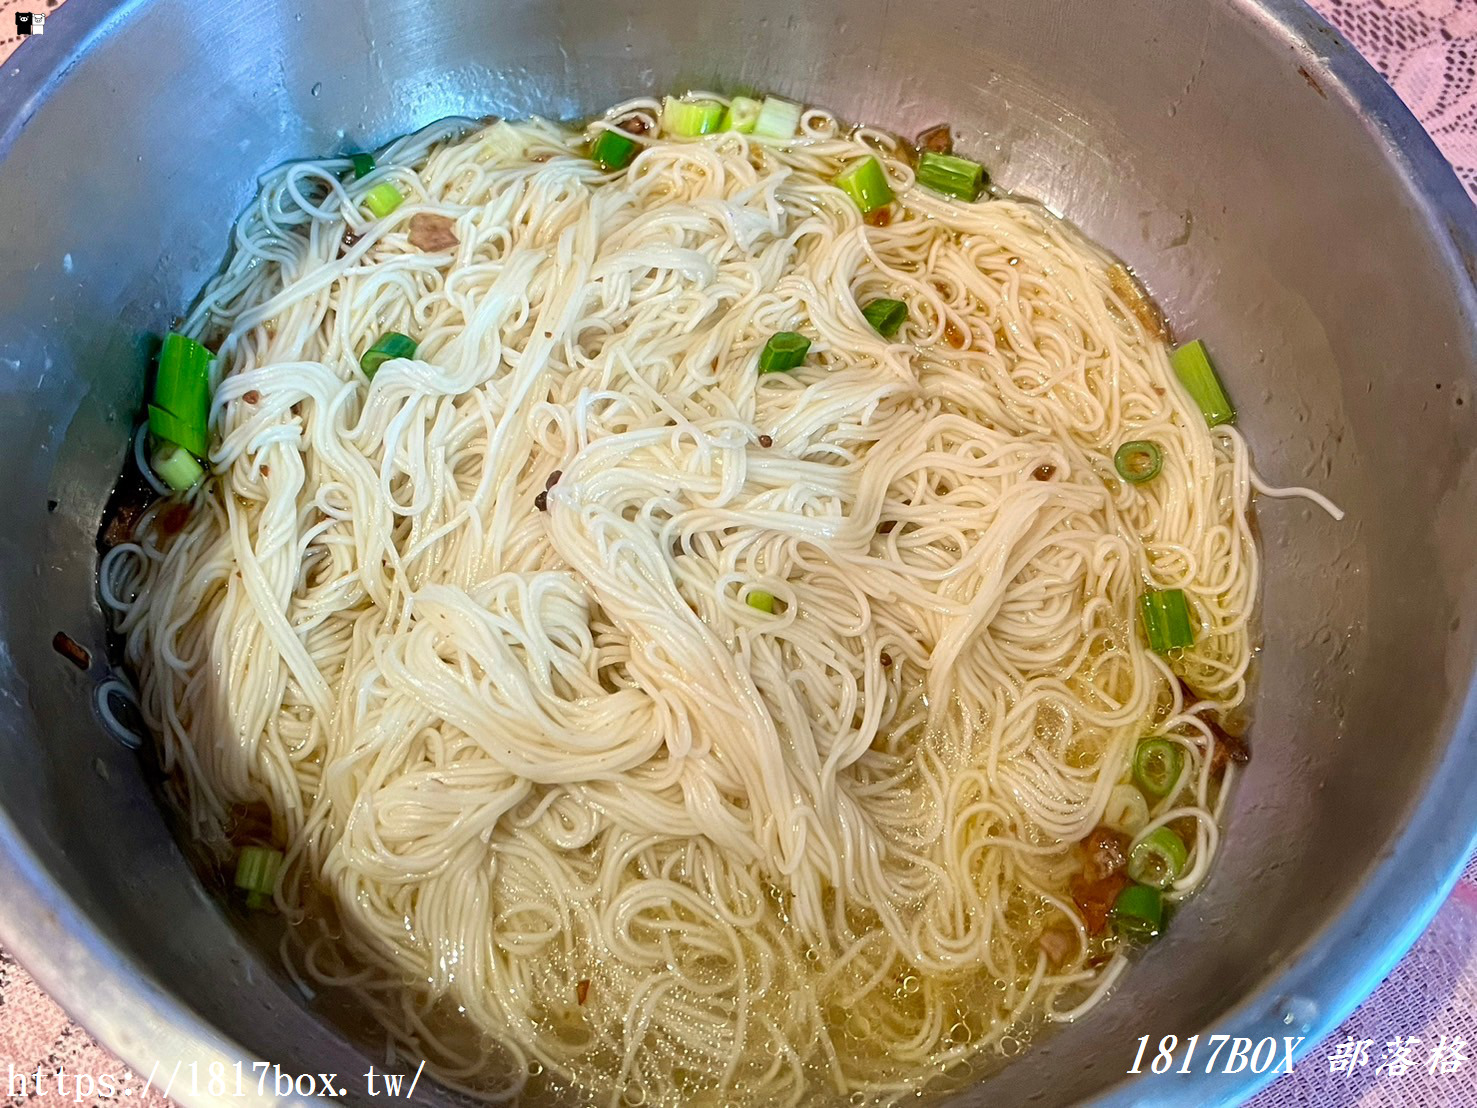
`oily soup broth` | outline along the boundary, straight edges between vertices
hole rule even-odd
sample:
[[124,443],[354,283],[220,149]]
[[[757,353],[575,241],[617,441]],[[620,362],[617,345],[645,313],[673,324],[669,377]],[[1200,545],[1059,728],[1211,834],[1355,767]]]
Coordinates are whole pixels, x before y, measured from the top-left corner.
[[[1157,311],[1119,264],[1040,206],[989,193],[963,202],[914,183],[930,169],[900,140],[810,111],[784,128],[685,135],[684,110],[638,99],[580,131],[544,123],[440,124],[391,145],[360,176],[340,157],[275,170],[235,230],[235,252],[181,329],[219,352],[210,365],[209,477],[154,505],[104,559],[99,580],[192,835],[227,871],[250,850],[281,865],[254,898],[282,912],[284,965],[307,992],[371,1017],[391,1045],[450,1085],[490,1097],[634,1104],[882,1103],[964,1079],[1021,1051],[1040,1026],[1087,1011],[1158,925],[1144,906],[1178,902],[1203,880],[1218,842],[1217,810],[1244,746],[1220,726],[1244,701],[1259,558],[1247,522],[1254,479],[1242,439],[1179,382]],[[1140,604],[1180,593],[1194,642],[1151,650]],[[1137,484],[1114,459],[1129,441],[1152,443],[1160,468]],[[794,366],[760,373],[781,331],[810,341]],[[836,187],[869,156],[895,196]],[[883,298],[902,302],[906,321],[885,336],[862,313]],[[153,467],[175,482],[183,461],[156,441]]]

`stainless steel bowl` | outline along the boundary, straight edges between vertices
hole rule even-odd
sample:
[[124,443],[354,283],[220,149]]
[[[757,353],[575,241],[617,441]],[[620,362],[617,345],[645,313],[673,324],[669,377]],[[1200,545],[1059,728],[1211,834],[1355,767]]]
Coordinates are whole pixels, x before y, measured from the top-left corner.
[[[319,0],[70,0],[0,71],[0,798],[0,937],[81,1022],[139,1071],[259,1058],[298,1072],[336,1071],[356,1089],[369,1059],[310,1011],[194,880],[133,755],[97,726],[92,690],[106,672],[92,541],[142,396],[145,335],[163,330],[220,263],[226,229],[254,192],[257,174],[289,158],[373,144],[448,114],[582,115],[630,94],[695,86],[772,89],[907,133],[945,119],[1005,186],[1043,199],[1138,268],[1183,333],[1205,336],[1217,353],[1263,474],[1273,481],[1316,484],[1350,512],[1341,525],[1299,502],[1263,502],[1265,634],[1249,771],[1235,800],[1225,852],[1209,883],[1105,1006],[961,1097],[958,1103],[1211,1103],[1244,1098],[1271,1074],[1126,1076],[1140,1035],[1304,1036],[1304,1050],[1344,1016],[1410,944],[1446,893],[1477,829],[1473,678],[1477,638],[1477,289],[1477,236],[1471,203],[1415,121],[1345,42],[1295,0],[928,0],[825,3],[609,0]],[[50,648],[60,629],[92,651],[83,673]],[[212,1104],[202,1079],[193,1095],[180,1078],[173,1092],[188,1104]]]

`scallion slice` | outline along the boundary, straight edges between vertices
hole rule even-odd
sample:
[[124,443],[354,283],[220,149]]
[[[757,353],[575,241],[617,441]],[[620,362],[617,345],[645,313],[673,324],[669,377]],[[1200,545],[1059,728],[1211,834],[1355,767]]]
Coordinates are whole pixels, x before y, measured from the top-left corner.
[[248,893],[247,904],[254,908],[264,907],[270,900],[284,857],[281,851],[261,846],[249,846],[242,849],[238,859],[234,881],[235,885]]
[[1103,825],[1135,836],[1149,821],[1148,805],[1141,791],[1133,784],[1118,784],[1112,790],[1102,818]]
[[730,102],[722,129],[742,133],[752,133],[758,121],[762,107],[761,102],[745,96],[734,96]]
[[209,378],[210,352],[200,344],[182,334],[170,333],[164,340],[159,357],[150,413],[150,429],[155,436],[184,447],[198,457],[204,457],[208,450],[207,426],[210,394]]
[[849,195],[864,215],[890,204],[895,198],[885,171],[877,158],[871,155],[866,155],[851,162],[834,180],[834,184]]
[[797,332],[778,332],[769,338],[759,356],[758,365],[760,373],[768,373],[789,371],[799,366],[805,358],[811,344],[809,339]]
[[625,168],[635,157],[639,144],[628,135],[612,129],[605,129],[600,131],[591,146],[591,160],[604,169],[613,170]]
[[156,475],[176,492],[186,492],[205,478],[205,471],[196,458],[182,446],[167,441],[161,443],[153,452],[150,463]]
[[360,365],[366,376],[372,379],[380,367],[389,360],[412,357],[416,354],[417,342],[403,333],[391,331],[384,334],[361,356]]
[[1163,927],[1163,898],[1160,890],[1140,884],[1126,886],[1119,894],[1110,913],[1119,934],[1132,941],[1146,941],[1158,935]]
[[1173,650],[1192,646],[1195,641],[1195,630],[1186,596],[1182,589],[1148,590],[1140,597],[1140,619],[1151,650],[1162,654]]
[[1137,883],[1160,889],[1169,887],[1183,873],[1188,857],[1188,850],[1183,840],[1167,826],[1161,826],[1148,834],[1132,847],[1127,865],[1128,876]]
[[376,164],[373,155],[366,153],[357,153],[349,155],[355,179],[361,179],[368,176],[374,169]]
[[794,137],[799,125],[802,113],[801,105],[773,96],[767,96],[762,102],[753,131],[756,136],[780,139],[788,139]]
[[1161,472],[1163,458],[1162,449],[1154,442],[1149,440],[1133,440],[1120,445],[1114,456],[1115,468],[1121,478],[1132,484],[1141,484],[1151,480]]
[[752,589],[747,593],[746,602],[750,607],[773,615],[776,609],[776,598],[769,592],[757,589]]
[[368,191],[363,198],[363,203],[376,218],[383,218],[389,215],[404,202],[405,196],[390,182],[382,182]]
[[919,159],[916,177],[919,184],[934,191],[970,202],[976,201],[984,188],[987,180],[984,167],[979,163],[953,155],[933,152],[924,152]]
[[1227,395],[1202,341],[1197,339],[1178,348],[1171,354],[1171,364],[1180,382],[1195,401],[1210,427],[1236,423],[1236,412]]
[[894,336],[907,316],[907,306],[904,302],[894,299],[880,298],[870,302],[862,309],[862,313],[872,327],[886,339]]
[[1138,786],[1146,793],[1157,798],[1167,796],[1181,776],[1184,763],[1184,751],[1180,744],[1164,738],[1153,737],[1142,739],[1138,744],[1133,759],[1133,777]]
[[177,444],[198,457],[205,457],[208,453],[208,437],[203,426],[194,424],[154,405],[148,405],[149,431],[159,441]]
[[693,137],[713,133],[719,130],[723,120],[724,108],[719,102],[709,99],[687,100],[669,96],[664,99],[662,118],[663,129],[668,133],[683,137]]

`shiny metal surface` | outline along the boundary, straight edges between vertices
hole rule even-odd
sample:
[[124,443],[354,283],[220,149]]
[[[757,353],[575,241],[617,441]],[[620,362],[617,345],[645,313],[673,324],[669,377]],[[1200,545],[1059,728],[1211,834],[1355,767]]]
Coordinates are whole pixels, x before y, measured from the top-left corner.
[[[693,0],[681,12],[649,0],[319,0],[70,0],[0,73],[0,672],[0,937],[79,1020],[137,1069],[258,1057],[297,1071],[362,1074],[368,1059],[305,1008],[194,880],[131,754],[101,733],[89,694],[104,672],[92,539],[142,394],[145,335],[163,330],[220,262],[227,227],[254,192],[256,174],[289,158],[370,145],[448,114],[583,114],[627,95],[688,86],[768,88],[908,133],[945,118],[1005,186],[1043,199],[1138,268],[1182,332],[1203,335],[1216,351],[1262,472],[1273,482],[1317,484],[1350,512],[1338,526],[1302,503],[1263,502],[1265,635],[1249,772],[1234,802],[1226,850],[1209,884],[1103,1008],[956,1100],[960,1103],[1212,1104],[1239,1100],[1270,1075],[1124,1077],[1141,1034],[1322,1035],[1371,989],[1434,912],[1477,833],[1473,677],[1477,646],[1477,236],[1471,204],[1412,118],[1344,41],[1291,0],[939,0],[732,4]],[[91,672],[81,673],[49,648],[60,629],[92,650]]]

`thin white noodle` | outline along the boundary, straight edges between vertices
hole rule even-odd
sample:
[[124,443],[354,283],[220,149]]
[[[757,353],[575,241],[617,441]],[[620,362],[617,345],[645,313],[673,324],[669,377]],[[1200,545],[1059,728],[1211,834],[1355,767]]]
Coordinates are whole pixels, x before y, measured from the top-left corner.
[[119,720],[112,707],[111,697],[115,694],[122,695],[131,705],[137,701],[133,688],[119,678],[109,677],[97,685],[94,690],[95,705],[105,727],[120,744],[131,749],[137,749],[142,744],[142,736]]
[[136,596],[125,597],[120,594],[119,587],[130,585],[137,573],[118,568],[124,559],[133,556],[146,564],[148,557],[143,547],[136,543],[125,542],[111,548],[100,561],[98,573],[99,595],[104,607],[116,613],[126,612],[132,605]]
[[1336,521],[1340,521],[1345,517],[1345,512],[1324,495],[1313,489],[1301,486],[1275,487],[1267,485],[1256,475],[1255,471],[1251,471],[1250,477],[1253,488],[1260,495],[1272,498],[1303,498],[1311,501],[1320,507]]
[[1049,1009],[1047,1015],[1052,1022],[1072,1022],[1079,1018],[1101,1002],[1128,964],[1128,959],[1120,954],[1116,954],[1102,970],[1094,983],[1094,988],[1081,1002],[1067,1010]]
[[148,435],[148,422],[144,421],[137,429],[133,437],[132,444],[133,455],[136,467],[154,491],[161,496],[168,496],[171,492],[170,488],[155,475],[145,453],[144,443]]
[[[1210,734],[1181,708],[1175,674],[1197,689],[1196,711],[1229,712],[1244,700],[1259,560],[1247,521],[1252,487],[1274,497],[1252,474],[1239,434],[1212,433],[1173,377],[1165,350],[1113,291],[1107,256],[1038,206],[1004,198],[962,206],[920,191],[892,139],[810,110],[796,141],[647,136],[627,171],[602,173],[584,155],[585,136],[547,123],[439,124],[382,151],[370,179],[337,181],[342,158],[276,170],[236,228],[234,256],[188,317],[187,333],[220,335],[212,474],[181,533],[141,535],[136,599],[124,601],[111,554],[103,576],[165,765],[181,775],[194,831],[228,858],[243,811],[288,853],[276,899],[293,926],[282,947],[299,985],[347,989],[386,1029],[388,1048],[428,1059],[441,1080],[498,1101],[571,1085],[606,1103],[815,1104],[903,1100],[948,1064],[968,1068],[1016,1049],[1042,1020],[1073,1018],[1099,1001],[1127,962],[1110,939],[1090,938],[1069,886],[1140,734],[1170,730],[1187,754],[1181,793],[1156,807],[1154,826],[1188,813],[1198,822],[1182,896],[1209,867],[1222,793],[1209,767]],[[1135,606],[1145,584],[1185,589],[1201,631],[1172,669],[1140,641]],[[870,228],[830,180],[843,164],[875,151],[900,193],[892,223]],[[1163,474],[1139,487],[1115,479],[1112,454],[1131,437],[1160,443]],[[759,376],[757,352],[780,329],[813,338],[803,367]],[[419,351],[364,378],[358,356],[390,329],[416,336]],[[873,332],[858,307],[881,295],[905,301],[909,320],[892,340]],[[423,254],[408,233],[427,214],[449,220],[458,244]],[[374,221],[357,205],[383,181],[407,196],[393,215]],[[1074,936],[1065,965],[1049,966],[1041,936],[1052,928]],[[659,114],[649,98],[612,107],[605,121]],[[779,598],[773,614],[745,602],[755,589]]]

